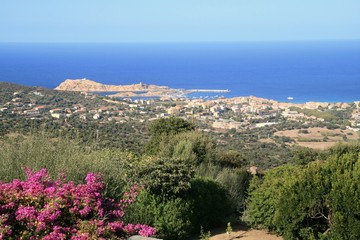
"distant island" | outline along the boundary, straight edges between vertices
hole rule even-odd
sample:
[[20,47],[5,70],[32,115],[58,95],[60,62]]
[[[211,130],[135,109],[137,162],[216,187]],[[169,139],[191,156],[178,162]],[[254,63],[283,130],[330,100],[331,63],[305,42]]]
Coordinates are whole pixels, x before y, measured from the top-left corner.
[[188,94],[198,92],[220,92],[218,93],[230,92],[230,90],[212,89],[191,89],[187,90],[183,89],[174,89],[167,86],[162,86],[143,84],[143,83],[127,85],[108,85],[96,82],[95,81],[84,78],[82,79],[67,79],[54,89],[56,90],[65,91],[92,92],[117,92],[114,94],[110,94],[107,96],[114,97],[153,97],[176,96],[180,96],[182,97]]

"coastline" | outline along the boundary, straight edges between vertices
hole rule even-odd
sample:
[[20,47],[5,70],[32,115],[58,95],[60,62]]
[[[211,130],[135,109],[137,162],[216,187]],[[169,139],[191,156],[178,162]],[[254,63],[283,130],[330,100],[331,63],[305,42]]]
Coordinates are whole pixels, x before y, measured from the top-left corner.
[[162,86],[145,84],[141,82],[139,84],[121,85],[109,85],[100,83],[86,78],[80,79],[67,79],[63,82],[58,85],[54,90],[65,91],[71,91],[87,93],[106,93],[108,92],[112,94],[105,95],[109,97],[115,97],[119,98],[124,97],[148,97],[185,97],[189,94],[198,93],[228,93],[231,91],[227,89],[179,89],[171,88],[167,86]]
[[[100,93],[105,96],[117,98],[163,98],[161,97],[170,98],[180,98],[195,99],[212,100],[221,98],[224,99],[231,99],[245,97],[252,97],[252,94],[240,96],[228,89],[209,89],[205,88],[199,89],[195,89],[171,88],[167,86],[160,86],[152,84],[146,84],[142,83],[123,85],[108,85],[84,78],[82,79],[67,79],[56,87],[55,90],[64,91],[74,91],[88,93]],[[265,96],[257,96],[257,98],[265,99],[281,103],[297,105],[312,102],[329,104],[340,103],[348,103],[360,100],[360,98],[351,100],[349,99],[342,99],[336,100],[324,99],[320,101],[313,99],[303,99],[293,95],[280,98],[276,98]]]
[[[227,98],[253,95],[283,102],[290,96],[295,97],[291,102],[302,103],[309,101],[326,102],[350,102],[359,100],[360,87],[359,83],[360,71],[357,64],[360,60],[360,41],[355,42],[284,43],[267,44],[263,43],[253,44],[222,44],[170,45],[146,45],[136,44],[130,45],[88,44],[76,44],[54,45],[48,44],[5,46],[1,47],[0,62],[0,81],[14,82],[19,84],[45,87],[53,89],[67,77],[80,78],[84,76],[109,84],[130,84],[143,81],[155,85],[165,85],[177,89],[231,89],[230,93],[219,94]],[[211,94],[192,93],[197,97]]]

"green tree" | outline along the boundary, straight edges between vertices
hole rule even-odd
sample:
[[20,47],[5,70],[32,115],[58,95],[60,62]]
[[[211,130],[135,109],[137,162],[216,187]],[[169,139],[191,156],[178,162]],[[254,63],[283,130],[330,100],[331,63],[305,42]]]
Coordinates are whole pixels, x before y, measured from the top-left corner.
[[199,164],[202,162],[206,162],[213,161],[215,157],[215,150],[216,146],[211,137],[207,133],[203,133],[198,131],[192,131],[180,133],[170,138],[167,142],[163,142],[160,144],[162,147],[160,153],[159,151],[160,156],[169,157],[176,159],[180,159],[190,161]]
[[156,228],[158,237],[169,240],[187,239],[193,229],[193,225],[191,221],[193,213],[192,203],[182,198],[176,197],[169,199],[162,199],[161,196],[157,196],[146,191],[142,191],[138,196],[135,202],[126,210],[125,218],[125,222],[131,223],[131,222],[135,221],[142,224],[151,224]]
[[154,159],[150,158],[140,162],[138,166],[133,169],[133,174],[135,177],[134,181],[142,182],[145,186],[146,189],[148,189],[149,193],[160,196],[164,199],[172,198],[175,196],[182,196],[191,186],[190,182],[194,175],[194,168],[192,164],[188,162],[179,160],[166,159]]
[[149,132],[151,135],[150,141],[146,144],[145,149],[146,154],[155,155],[161,150],[161,143],[169,141],[173,136],[180,133],[194,130],[195,128],[193,124],[181,118],[169,117],[171,118],[162,118],[157,120],[153,122],[149,125]]
[[279,167],[272,169],[266,172],[264,178],[258,177],[254,177],[250,182],[249,190],[249,194],[247,206],[243,216],[243,220],[249,224],[261,228],[265,228],[274,231],[278,229],[274,221],[275,214],[279,207],[279,203],[283,189],[284,185],[285,184],[296,179],[296,176],[301,172],[301,168],[296,166],[288,165],[284,165]]
[[181,132],[194,130],[195,128],[193,124],[181,118],[174,117],[170,117],[168,118],[161,118],[155,121],[151,124],[150,123],[149,130],[150,134],[154,136],[166,134],[164,135],[172,135],[177,134]]
[[202,226],[207,229],[211,227],[219,226],[225,222],[226,217],[230,215],[231,211],[231,206],[226,194],[226,189],[224,188],[218,183],[213,180],[204,178],[195,178],[191,183],[191,188],[188,194],[187,198],[192,204],[192,210],[193,214],[191,219],[193,230],[197,230]]
[[239,152],[234,150],[219,150],[216,154],[216,160],[219,161],[220,165],[224,166],[225,167],[237,167],[239,168],[244,167],[248,165],[248,161],[247,160],[242,153]]
[[305,165],[309,163],[318,159],[320,153],[316,150],[304,147],[296,147],[292,152],[293,155],[291,161],[294,163],[301,165]]
[[330,155],[322,154],[318,156],[327,156],[325,161],[315,161],[303,166],[293,166],[279,167],[269,171],[265,175],[264,180],[254,179],[251,185],[246,213],[243,218],[249,223],[256,226],[267,228],[278,232],[286,239],[347,239],[351,240],[360,239],[360,194],[360,169],[359,144],[339,145],[326,152]]
[[230,203],[232,211],[235,212],[240,213],[244,210],[247,194],[246,194],[251,176],[245,169],[240,169],[226,168],[216,165],[212,163],[202,163],[197,167],[196,171],[196,175],[204,178],[213,180],[226,190],[228,202]]
[[274,224],[276,227],[277,231],[283,234],[285,239],[317,239],[321,237],[321,235],[327,231],[329,227],[330,211],[327,195],[330,188],[330,182],[326,175],[322,170],[323,164],[322,162],[312,162],[295,178],[287,180],[283,186],[276,208],[276,211],[274,215]]
[[329,158],[324,170],[331,182],[331,189],[328,195],[328,204],[331,211],[330,220],[330,239],[347,239],[351,240],[360,239],[360,231],[359,233],[360,225],[360,159],[357,148],[355,152],[345,154],[341,156]]

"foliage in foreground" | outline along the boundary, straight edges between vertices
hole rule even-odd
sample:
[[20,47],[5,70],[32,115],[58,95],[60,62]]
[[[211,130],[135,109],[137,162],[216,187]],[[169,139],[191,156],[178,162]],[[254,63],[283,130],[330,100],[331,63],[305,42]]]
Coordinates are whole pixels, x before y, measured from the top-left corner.
[[146,161],[146,164],[140,163],[138,167],[137,178],[142,179],[145,185],[145,189],[138,196],[135,203],[128,209],[125,220],[131,222],[137,222],[155,226],[158,232],[158,236],[165,239],[187,239],[190,233],[197,233],[202,225],[206,229],[223,223],[230,212],[230,208],[226,191],[222,186],[213,180],[194,176],[194,166],[184,161],[167,159],[169,160],[158,160]]
[[[242,160],[240,155],[231,153],[224,158],[220,158],[221,154],[217,154],[216,145],[208,134],[193,130],[193,126],[181,120],[171,119],[161,120],[159,124],[161,134],[157,140],[157,131],[153,132],[152,143],[160,148],[153,154],[139,155],[114,149],[92,148],[92,146],[85,146],[78,141],[69,139],[65,137],[53,138],[45,133],[38,133],[27,136],[9,136],[0,141],[1,148],[0,155],[0,181],[10,181],[15,178],[26,179],[21,169],[27,166],[35,170],[46,168],[53,179],[57,178],[65,171],[66,179],[79,183],[83,183],[83,176],[88,172],[97,172],[102,174],[105,186],[104,196],[118,199],[120,192],[135,183],[143,183],[144,187],[134,204],[127,209],[124,220],[127,224],[134,222],[154,226],[157,230],[157,236],[166,239],[187,239],[190,234],[198,234],[201,226],[206,230],[226,223],[232,214],[237,214],[243,210],[249,177],[244,169],[236,169],[229,162]],[[161,130],[162,126],[166,126],[165,131]],[[223,164],[228,167],[222,169]]]
[[131,162],[137,158],[134,154],[113,149],[103,149],[95,150],[82,145],[77,141],[65,138],[52,138],[48,135],[39,133],[28,136],[10,137],[6,139],[0,140],[0,181],[8,182],[17,179],[25,180],[26,176],[23,170],[26,166],[36,171],[46,168],[50,176],[54,179],[58,178],[61,174],[65,174],[67,180],[73,181],[76,183],[83,183],[84,178],[88,172],[94,172],[101,173],[105,188],[104,193],[106,197],[117,198],[124,188],[135,183],[130,181],[125,172]]
[[[187,239],[190,233],[198,234],[201,226],[206,230],[226,223],[231,214],[242,210],[244,201],[245,191],[248,184],[248,175],[242,170],[237,170],[230,166],[224,170],[216,164],[222,164],[217,159],[216,145],[211,136],[206,133],[194,130],[194,125],[179,118],[167,118],[154,121],[149,131],[152,135],[151,139],[146,147],[146,155],[135,164],[130,175],[138,182],[144,183],[145,188],[139,197],[139,201],[130,208],[127,220],[153,225],[158,231],[158,236],[165,239]],[[240,156],[236,154],[228,155],[226,159],[237,160]],[[205,174],[209,168],[213,171],[209,174]]]
[[124,194],[123,198],[119,203],[107,198],[103,198],[102,193],[104,187],[100,180],[100,175],[89,173],[86,177],[86,184],[75,184],[71,181],[66,183],[61,180],[51,181],[45,168],[37,172],[27,171],[28,178],[24,182],[16,179],[9,183],[0,183],[0,239],[42,239],[46,240],[57,239],[123,239],[129,236],[137,233],[143,236],[151,236],[156,233],[155,229],[146,225],[138,224],[125,224],[122,220],[124,217],[124,210],[133,202],[139,187],[133,186],[128,193]]
[[330,150],[326,161],[318,161],[312,162],[303,167],[297,166],[284,166],[270,170],[265,175],[264,179],[254,178],[251,183],[247,209],[243,218],[251,225],[269,229],[278,232],[286,239],[343,239],[356,240],[360,238],[360,169],[359,145],[354,146],[346,145],[336,147]]

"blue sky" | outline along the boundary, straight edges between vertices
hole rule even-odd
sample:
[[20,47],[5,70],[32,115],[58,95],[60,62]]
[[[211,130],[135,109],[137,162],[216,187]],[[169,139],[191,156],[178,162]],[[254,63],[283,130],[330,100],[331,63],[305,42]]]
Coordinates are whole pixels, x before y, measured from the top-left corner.
[[360,0],[126,0],[0,0],[0,42],[204,42],[271,41],[360,39]]

